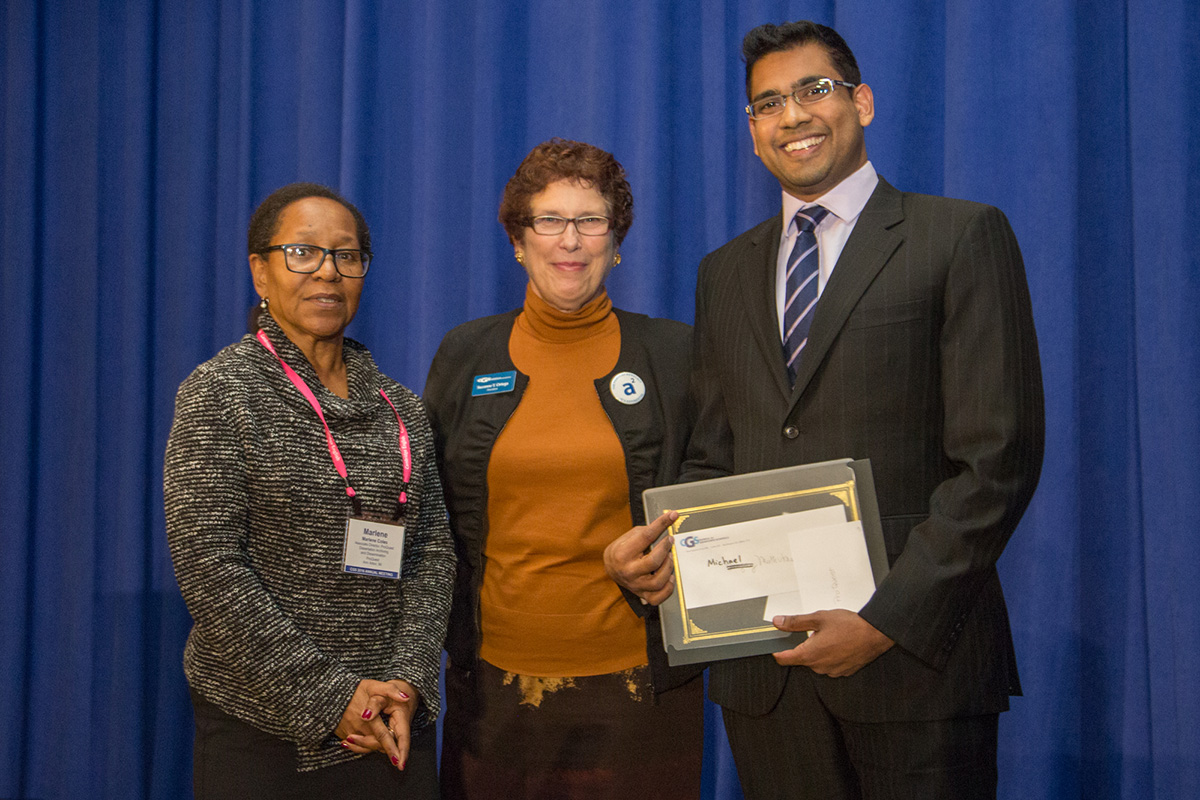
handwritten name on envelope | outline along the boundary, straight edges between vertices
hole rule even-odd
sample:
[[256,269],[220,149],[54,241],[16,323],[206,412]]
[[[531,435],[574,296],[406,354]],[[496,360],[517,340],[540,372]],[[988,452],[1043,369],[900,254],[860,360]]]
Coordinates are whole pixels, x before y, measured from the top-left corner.
[[876,589],[861,522],[855,521],[790,532],[788,536],[793,559],[797,591],[769,596],[763,618],[768,621],[778,614],[806,614],[821,610],[840,608],[857,612],[869,601]]
[[845,511],[841,505],[823,508],[710,528],[675,537],[674,544],[679,573],[677,579],[682,589],[685,608],[692,609],[753,598],[795,592],[799,590],[789,533],[845,523]]

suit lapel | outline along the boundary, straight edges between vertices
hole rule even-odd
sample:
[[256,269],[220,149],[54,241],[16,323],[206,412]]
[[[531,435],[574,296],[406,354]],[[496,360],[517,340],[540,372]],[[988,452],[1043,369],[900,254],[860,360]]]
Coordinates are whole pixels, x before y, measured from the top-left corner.
[[900,192],[881,178],[875,190],[862,212],[815,309],[808,342],[802,354],[791,399],[793,407],[824,359],[860,298],[902,242],[904,236],[890,229],[904,219]]
[[775,298],[776,266],[779,239],[782,230],[781,213],[759,225],[752,233],[746,258],[738,259],[739,285],[748,324],[778,389],[785,399],[791,394],[778,327],[778,317]]

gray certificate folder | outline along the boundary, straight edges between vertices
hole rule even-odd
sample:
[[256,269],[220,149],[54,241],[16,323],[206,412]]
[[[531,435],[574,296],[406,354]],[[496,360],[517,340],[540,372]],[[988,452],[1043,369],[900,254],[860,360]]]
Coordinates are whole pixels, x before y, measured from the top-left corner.
[[[667,510],[678,511],[679,517],[669,530],[679,544],[687,535],[698,535],[706,529],[832,506],[842,506],[847,522],[861,521],[872,575],[877,586],[887,574],[888,566],[869,460],[845,459],[649,489],[642,494],[647,519],[654,519]],[[660,607],[664,645],[671,665],[697,663],[783,651],[799,644],[808,634],[781,632],[763,618],[767,596],[690,609],[685,606],[686,576],[677,575],[676,590]],[[673,548],[676,571],[680,564]]]

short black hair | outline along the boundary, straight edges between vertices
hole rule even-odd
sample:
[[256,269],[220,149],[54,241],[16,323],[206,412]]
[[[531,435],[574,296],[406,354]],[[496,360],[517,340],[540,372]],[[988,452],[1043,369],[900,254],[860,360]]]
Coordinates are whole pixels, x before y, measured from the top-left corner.
[[[292,203],[311,197],[318,197],[332,200],[340,204],[350,212],[355,221],[359,249],[371,252],[370,233],[365,219],[359,210],[338,192],[326,186],[310,182],[294,182],[275,190],[263,200],[252,214],[248,229],[247,239],[248,255],[263,255],[280,226],[280,217],[283,210]],[[265,309],[257,302],[249,309],[247,323],[250,334],[256,333],[261,327],[259,319]]]
[[806,20],[801,20],[780,25],[764,24],[753,29],[744,37],[742,49],[745,66],[746,98],[750,99],[752,69],[757,60],[771,53],[785,51],[810,43],[820,44],[826,49],[834,66],[838,70],[840,79],[856,84],[861,83],[861,74],[853,53],[843,38],[833,28]]
[[355,221],[359,249],[371,252],[370,233],[364,217],[358,209],[335,190],[320,184],[308,182],[295,182],[275,190],[262,201],[252,215],[248,230],[248,255],[263,254],[279,228],[281,212],[291,203],[311,197],[327,198],[339,203],[351,213]]

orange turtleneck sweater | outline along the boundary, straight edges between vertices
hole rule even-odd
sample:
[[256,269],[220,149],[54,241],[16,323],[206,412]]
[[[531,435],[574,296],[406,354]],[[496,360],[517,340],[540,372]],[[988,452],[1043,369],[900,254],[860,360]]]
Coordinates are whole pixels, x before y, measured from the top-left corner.
[[594,382],[615,368],[620,348],[620,325],[605,291],[574,314],[560,312],[527,289],[524,308],[513,326],[508,349],[516,367],[531,378],[517,408],[494,445],[488,469],[489,531],[485,548],[486,564],[481,593],[481,657],[499,668],[524,675],[554,677],[607,674],[646,663],[644,625],[603,570],[603,549],[632,526],[626,465],[620,441],[600,403]]

